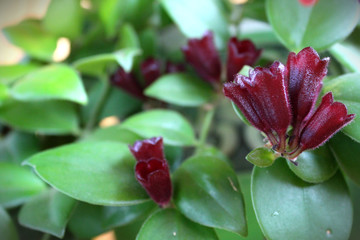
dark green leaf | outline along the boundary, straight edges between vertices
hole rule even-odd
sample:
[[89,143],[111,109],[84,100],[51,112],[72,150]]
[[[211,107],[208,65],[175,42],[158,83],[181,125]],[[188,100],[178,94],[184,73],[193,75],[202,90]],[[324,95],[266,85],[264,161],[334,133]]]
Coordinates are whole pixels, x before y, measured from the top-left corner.
[[5,208],[17,206],[23,203],[32,197],[36,195],[45,190],[46,187],[44,183],[28,169],[17,164],[13,163],[4,162],[0,162],[0,205]]
[[37,58],[41,60],[50,61],[55,50],[57,45],[57,38],[44,30],[39,22],[34,20],[25,20],[17,25],[8,27],[3,30],[6,35],[11,42],[21,48],[32,57]]
[[186,160],[175,173],[174,178],[175,187],[174,196],[175,203],[179,210],[186,216],[193,221],[206,226],[228,230],[246,236],[247,232],[244,204],[239,184],[235,173],[228,164],[223,161],[213,157],[205,156],[197,156]]
[[152,215],[145,221],[138,234],[136,240],[162,239],[187,240],[191,239],[202,240],[216,240],[218,239],[215,233],[212,229],[202,226],[189,220],[180,214],[177,210],[173,209],[164,209],[157,212]]
[[354,184],[353,182],[349,181],[348,182],[348,183],[352,200],[354,207],[353,219],[353,223],[352,230],[350,235],[349,240],[358,240],[360,236],[360,228],[357,226],[360,226],[360,204],[358,204],[360,201],[360,186]]
[[332,55],[343,65],[349,70],[352,72],[355,72],[360,73],[360,50],[357,46],[343,43],[339,43],[334,45],[329,49]]
[[214,91],[211,86],[202,80],[191,75],[182,73],[176,73],[174,74],[168,74],[161,77],[151,85],[145,90],[145,95],[173,104],[181,106],[198,106],[203,104],[209,101],[214,95]]
[[341,169],[345,172],[347,176],[360,186],[360,143],[354,141],[342,133],[338,133],[337,135],[330,140],[330,147]]
[[66,100],[76,102],[82,104],[87,104],[87,96],[81,80],[77,73],[71,68],[65,65],[49,65],[27,75],[15,84],[12,89],[12,96],[16,99],[24,101],[60,100]]
[[34,168],[35,172],[45,181],[60,191],[78,200],[94,204],[102,205],[119,206],[138,204],[147,200],[147,195],[135,178],[134,171],[135,161],[130,153],[127,145],[115,142],[84,142],[71,144],[42,152],[30,158],[26,163]]
[[264,147],[260,147],[253,150],[246,156],[246,160],[250,162],[256,166],[261,167],[268,167],[272,165],[276,159],[277,158],[272,150]]
[[14,82],[19,78],[27,74],[40,67],[39,65],[35,64],[19,64],[15,65],[5,66],[0,66],[0,81],[5,84],[10,84]]
[[153,6],[154,0],[125,0],[126,4],[125,18],[124,20],[129,22],[133,24],[135,27],[139,29],[144,27],[144,26],[148,25],[148,18],[151,17],[151,13],[153,12]]
[[43,134],[77,134],[79,130],[78,127],[78,121],[75,107],[72,103],[60,101],[25,102],[18,101],[14,101],[0,108],[0,121],[13,127],[21,130]]
[[0,228],[1,238],[5,240],[18,240],[19,238],[14,225],[10,217],[4,209],[0,207]]
[[340,1],[336,0],[321,0],[312,6],[305,7],[297,0],[290,0],[286,1],[278,0],[267,0],[266,7],[268,18],[275,32],[279,38],[288,49],[297,52],[306,47],[311,46],[318,50],[323,50],[330,46],[336,42],[345,38],[352,32],[360,18],[360,6],[357,0]]
[[345,74],[325,83],[324,92],[329,92],[329,91],[333,92],[334,99],[341,102],[345,104],[348,109],[349,113],[355,113],[356,117],[354,121],[343,129],[343,132],[355,140],[360,142],[360,122],[359,118],[360,114],[360,80],[359,82],[360,77],[360,73],[354,73],[350,74]]
[[324,183],[314,184],[304,182],[289,170],[284,160],[279,159],[271,167],[262,169],[255,166],[252,177],[252,199],[257,218],[264,234],[267,239],[328,239],[344,240],[348,239],[350,233],[352,222],[352,213],[353,209],[347,186],[341,173],[339,172],[332,178]]
[[66,225],[76,205],[77,201],[63,194],[52,189],[32,199],[23,206],[20,211],[19,216],[19,220],[20,224],[29,228],[37,230],[48,233],[60,238],[64,237],[65,229]]
[[287,163],[290,169],[299,177],[303,180],[307,182],[314,183],[318,183],[326,181],[332,177],[336,173],[338,166],[335,159],[331,153],[327,145],[325,145],[311,151],[306,151],[302,153],[297,159],[298,167],[289,161]]
[[180,146],[193,145],[195,144],[195,137],[194,132],[189,122],[178,113],[174,111],[168,110],[152,110],[134,115],[127,119],[122,123],[122,126],[136,133],[145,138],[149,138],[159,136],[163,136],[165,144]]
[[135,240],[138,233],[144,221],[144,219],[138,219],[140,220],[136,220],[136,221],[124,226],[118,227],[114,229],[115,233],[117,239]]
[[229,36],[228,27],[228,21],[226,17],[226,13],[221,5],[221,1],[217,0],[199,0],[195,1],[189,0],[176,1],[170,0],[162,0],[161,3],[169,15],[174,21],[178,26],[183,33],[189,38],[198,38],[202,36],[206,31],[210,30],[214,32],[216,43],[215,45],[224,47]]

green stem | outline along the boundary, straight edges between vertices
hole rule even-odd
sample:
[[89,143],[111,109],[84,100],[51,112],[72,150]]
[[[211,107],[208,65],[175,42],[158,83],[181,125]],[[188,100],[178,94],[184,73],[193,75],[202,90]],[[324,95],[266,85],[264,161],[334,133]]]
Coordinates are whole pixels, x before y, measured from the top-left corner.
[[211,108],[208,110],[207,111],[203,120],[201,130],[200,132],[199,143],[196,150],[196,153],[198,153],[204,148],[206,144],[206,140],[209,132],[214,115],[215,111],[215,109],[212,105]]
[[101,81],[104,83],[104,87],[103,88],[99,99],[95,106],[93,111],[92,111],[88,121],[86,125],[84,130],[83,135],[85,135],[91,131],[97,123],[98,118],[103,108],[110,93],[111,87],[110,83],[109,83],[107,78],[105,79],[102,78],[106,78],[104,77],[102,77]]

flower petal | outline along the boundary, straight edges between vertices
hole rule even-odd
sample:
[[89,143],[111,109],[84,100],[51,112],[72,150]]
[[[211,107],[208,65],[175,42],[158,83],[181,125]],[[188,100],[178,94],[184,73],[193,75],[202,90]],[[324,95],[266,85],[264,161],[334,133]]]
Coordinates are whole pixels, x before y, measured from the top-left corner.
[[164,160],[165,158],[163,150],[163,139],[160,137],[155,137],[153,138],[147,139],[139,141],[136,141],[133,146],[129,146],[129,148],[132,153],[138,162],[139,161],[147,161],[153,158]]
[[146,87],[148,86],[161,76],[161,62],[153,58],[149,58],[147,59],[141,63],[140,69],[145,81],[145,85]]
[[142,87],[139,85],[136,79],[133,74],[130,73],[126,73],[123,68],[120,67],[110,78],[110,82],[115,86],[122,89],[128,93],[136,97],[141,99],[145,99],[145,96],[144,96]]

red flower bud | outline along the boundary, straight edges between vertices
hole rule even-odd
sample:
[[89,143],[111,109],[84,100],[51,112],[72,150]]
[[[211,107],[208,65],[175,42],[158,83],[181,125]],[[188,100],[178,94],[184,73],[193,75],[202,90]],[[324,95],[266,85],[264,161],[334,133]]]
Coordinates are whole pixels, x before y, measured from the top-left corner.
[[242,69],[244,65],[248,65],[252,66],[256,62],[259,57],[261,53],[261,50],[256,49],[256,48],[252,41],[248,40],[244,40],[240,41],[234,37],[229,40],[228,45],[227,71],[227,80],[228,82],[233,81],[234,78],[237,73]]
[[211,83],[215,83],[220,81],[221,69],[221,64],[220,59],[218,53],[214,44],[213,36],[212,32],[207,31],[201,39],[189,39],[188,45],[183,47],[182,50],[184,54],[186,59],[195,69],[198,74],[205,80]]
[[149,58],[147,59],[141,63],[140,69],[145,81],[145,86],[148,86],[161,76],[161,65],[160,61],[157,60],[152,58]]
[[143,88],[140,86],[135,77],[132,73],[128,73],[124,71],[124,69],[120,67],[110,78],[110,82],[115,86],[124,90],[128,93],[136,97],[141,99],[145,99],[145,97],[143,93]]
[[129,146],[130,150],[137,161],[135,169],[135,174],[138,181],[144,188],[152,199],[158,204],[162,207],[164,207],[169,204],[172,196],[172,188],[169,170],[167,162],[164,155],[163,148],[163,141],[161,137],[158,137],[135,142],[133,146]]
[[305,6],[311,6],[315,5],[318,1],[319,0],[299,0],[300,3]]

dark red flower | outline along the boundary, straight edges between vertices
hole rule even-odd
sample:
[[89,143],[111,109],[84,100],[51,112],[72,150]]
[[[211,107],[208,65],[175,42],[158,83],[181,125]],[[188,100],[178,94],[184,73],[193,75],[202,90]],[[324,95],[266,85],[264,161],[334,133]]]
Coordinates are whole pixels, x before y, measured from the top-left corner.
[[264,68],[258,67],[249,72],[249,77],[241,75],[237,75],[234,82],[225,83],[223,91],[225,95],[233,101],[240,109],[248,120],[252,124],[258,129],[267,135],[269,140],[277,151],[284,151],[286,142],[286,132],[291,121],[291,110],[284,75],[285,69],[284,65],[279,62],[275,62],[268,68]]
[[179,64],[173,63],[169,61],[166,62],[166,67],[165,72],[168,73],[184,72],[185,70],[185,66],[183,64]]
[[161,76],[161,65],[160,61],[153,58],[149,58],[147,59],[141,63],[140,69],[145,81],[145,86],[148,86]]
[[318,1],[319,0],[299,0],[300,3],[305,6],[311,6],[315,5]]
[[135,168],[136,178],[139,182],[144,188],[152,199],[158,204],[162,207],[168,206],[172,196],[172,188],[169,170],[167,162],[164,155],[163,148],[163,141],[161,137],[157,137],[135,142],[133,146],[129,146],[130,150],[137,161],[136,167]]
[[256,48],[252,41],[248,40],[244,40],[240,41],[234,37],[229,40],[228,44],[228,48],[227,69],[227,82],[233,81],[235,76],[243,67],[243,66],[248,65],[252,66],[258,59],[262,51]]
[[124,90],[128,93],[136,97],[141,99],[145,99],[145,97],[143,93],[143,88],[140,86],[135,77],[132,73],[126,73],[122,67],[119,67],[117,71],[110,77],[110,82],[117,87],[118,87]]
[[182,49],[186,59],[195,69],[198,74],[205,80],[211,83],[216,83],[220,81],[221,69],[221,64],[219,56],[214,43],[213,36],[212,32],[208,31],[204,35],[201,39],[188,39],[188,45],[184,46]]

